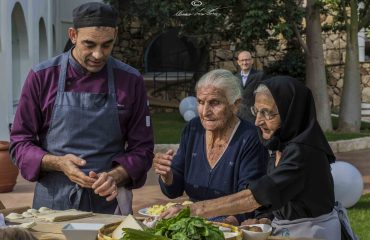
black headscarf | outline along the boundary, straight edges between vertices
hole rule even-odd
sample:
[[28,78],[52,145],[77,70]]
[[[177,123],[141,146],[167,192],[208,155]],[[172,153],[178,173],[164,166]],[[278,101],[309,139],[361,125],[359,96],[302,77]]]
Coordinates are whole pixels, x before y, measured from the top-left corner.
[[277,76],[266,79],[260,83],[263,84],[270,90],[278,109],[281,120],[281,126],[268,141],[262,138],[261,131],[259,130],[261,139],[264,145],[269,149],[282,151],[288,143],[297,143],[307,145],[325,152],[328,157],[328,161],[331,163],[335,161],[335,157],[316,118],[316,113],[314,101],[311,91],[302,83],[292,77],[284,76]]

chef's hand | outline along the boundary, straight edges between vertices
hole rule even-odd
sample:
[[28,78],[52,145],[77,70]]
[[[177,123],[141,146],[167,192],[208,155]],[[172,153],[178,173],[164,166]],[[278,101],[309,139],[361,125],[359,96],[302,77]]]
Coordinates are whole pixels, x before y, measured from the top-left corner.
[[164,153],[159,153],[155,154],[155,156],[153,160],[154,170],[155,168],[155,173],[159,174],[163,182],[167,185],[171,185],[173,180],[173,174],[171,168],[174,153],[175,152],[171,149]]
[[106,201],[111,201],[115,199],[118,194],[118,190],[116,182],[112,176],[106,172],[98,173],[96,173],[92,171],[89,172],[89,177],[96,179],[95,183],[91,186],[94,191],[96,195],[97,193],[99,196],[106,197]]
[[67,154],[65,155],[58,158],[60,158],[58,162],[60,170],[64,172],[64,173],[71,181],[76,183],[80,186],[86,188],[91,188],[93,184],[96,180],[95,179],[84,174],[79,168],[80,167],[86,165],[86,160],[83,159],[76,156],[72,154]]

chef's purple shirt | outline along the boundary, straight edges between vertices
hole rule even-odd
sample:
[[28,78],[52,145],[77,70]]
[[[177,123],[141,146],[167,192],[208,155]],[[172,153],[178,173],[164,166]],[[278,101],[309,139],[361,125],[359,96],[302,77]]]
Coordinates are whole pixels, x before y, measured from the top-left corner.
[[[51,117],[57,93],[60,65],[54,58],[37,66],[30,71],[24,84],[13,124],[10,138],[11,142],[10,152],[23,177],[31,181],[38,181],[42,158],[48,152],[41,147],[41,143],[46,136],[51,122]],[[137,70],[121,62],[115,61],[113,68],[116,89],[117,105],[122,136],[122,147],[126,146],[126,153],[119,154],[113,161],[123,166],[128,173],[132,180],[132,184],[127,187],[132,188],[140,187],[145,183],[146,175],[152,164],[154,143],[146,92],[143,79]],[[85,73],[81,66],[70,56],[67,70],[65,92],[79,92],[108,93],[107,71],[105,66],[99,73]],[[126,107],[124,111],[119,110],[122,106]]]

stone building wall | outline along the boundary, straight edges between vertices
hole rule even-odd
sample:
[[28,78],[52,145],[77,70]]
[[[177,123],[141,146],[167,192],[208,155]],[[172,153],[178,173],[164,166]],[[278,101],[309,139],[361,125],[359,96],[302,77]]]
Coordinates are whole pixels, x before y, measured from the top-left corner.
[[[340,34],[330,34],[324,35],[323,39],[324,45],[324,54],[327,71],[328,90],[330,101],[331,106],[334,111],[338,111],[340,103],[340,97],[342,92],[343,84],[344,73],[345,53],[346,42],[344,33]],[[361,87],[362,95],[361,101],[364,102],[370,103],[370,62],[361,62],[360,65]]]
[[[144,31],[140,22],[138,19],[134,19],[131,23],[120,26],[119,31],[118,41],[113,51],[114,56],[131,65],[143,72],[145,68],[144,63],[144,59],[145,51],[147,47],[159,33],[154,28],[150,31]],[[328,90],[331,107],[335,111],[339,110],[340,98],[343,85],[344,66],[345,54],[345,34],[341,33],[327,33],[323,35],[323,45],[325,62],[327,69],[328,79]],[[236,61],[237,57],[237,49],[235,49],[235,44],[225,41],[217,41],[212,43],[209,52],[210,61],[209,69],[222,68],[227,69],[235,73],[238,68]],[[262,70],[271,63],[276,61],[282,58],[286,52],[286,45],[283,40],[275,51],[269,51],[265,49],[263,43],[256,45],[256,51],[251,53],[255,60],[255,68]],[[362,101],[370,103],[370,62],[360,63],[361,71],[361,79]]]

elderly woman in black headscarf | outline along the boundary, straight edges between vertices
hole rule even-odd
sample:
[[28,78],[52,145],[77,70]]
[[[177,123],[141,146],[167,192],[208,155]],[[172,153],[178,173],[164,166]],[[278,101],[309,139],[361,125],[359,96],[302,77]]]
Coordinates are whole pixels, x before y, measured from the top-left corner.
[[[334,209],[335,200],[334,195],[334,185],[329,164],[335,162],[335,157],[317,121],[313,97],[311,91],[300,82],[290,77],[279,76],[267,79],[260,84],[255,91],[255,103],[251,110],[256,117],[255,125],[259,127],[260,139],[266,148],[270,149],[270,157],[267,174],[261,178],[250,183],[246,190],[235,194],[213,200],[199,202],[192,205],[190,209],[193,214],[207,217],[248,212],[255,210],[272,211],[274,215],[272,223],[274,230],[273,235],[289,235],[295,237],[309,237],[329,239],[340,239],[340,225],[337,213]],[[172,215],[179,210],[174,208],[163,214],[163,218]]]

